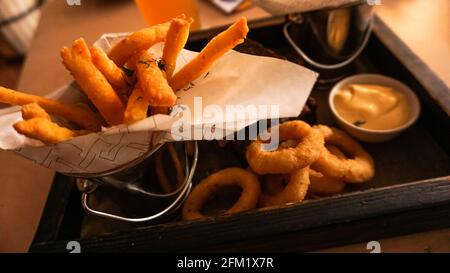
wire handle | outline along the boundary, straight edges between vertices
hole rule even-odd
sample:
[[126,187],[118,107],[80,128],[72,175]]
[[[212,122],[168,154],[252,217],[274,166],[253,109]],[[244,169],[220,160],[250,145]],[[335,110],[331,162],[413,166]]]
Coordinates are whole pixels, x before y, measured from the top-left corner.
[[373,25],[373,17],[370,21],[368,29],[367,29],[364,37],[363,42],[353,55],[346,60],[340,63],[331,65],[322,64],[315,61],[306,54],[294,41],[291,36],[289,32],[289,28],[292,24],[292,22],[289,22],[284,25],[283,30],[284,35],[289,43],[300,56],[307,62],[311,65],[321,69],[327,70],[338,69],[343,67],[353,62],[362,52],[368,43]]
[[118,220],[129,222],[144,222],[156,219],[166,215],[172,211],[176,210],[181,207],[182,203],[184,202],[191,190],[192,186],[192,180],[197,166],[198,156],[198,147],[197,142],[194,142],[194,155],[192,161],[192,165],[190,169],[189,174],[186,178],[184,184],[181,188],[179,194],[176,199],[163,210],[155,214],[146,217],[138,218],[132,218],[120,216],[114,214],[96,210],[90,207],[87,200],[90,193],[94,191],[83,192],[81,200],[83,208],[88,212],[95,215],[102,217]]

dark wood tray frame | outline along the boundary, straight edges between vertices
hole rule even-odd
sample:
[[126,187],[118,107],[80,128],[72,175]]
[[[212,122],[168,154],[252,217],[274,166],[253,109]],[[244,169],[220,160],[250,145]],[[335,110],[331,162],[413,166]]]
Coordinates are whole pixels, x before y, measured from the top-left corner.
[[[450,227],[450,176],[436,178],[380,188],[353,192],[339,196],[310,201],[277,209],[255,211],[231,216],[192,222],[180,222],[144,227],[87,240],[77,240],[81,243],[83,252],[153,251],[158,252],[239,251],[262,252],[310,251],[328,247],[367,241],[416,232]],[[408,48],[399,39],[380,19],[376,18],[373,38],[381,59],[389,57],[392,62],[384,70],[395,73],[415,90],[420,90],[419,96],[425,112],[422,118],[428,130],[446,153],[450,155],[450,92],[445,84]],[[73,212],[80,213],[81,206],[69,204],[68,200],[77,193],[70,178],[57,174],[49,195],[40,224],[30,251],[35,252],[67,252],[65,244],[72,239],[70,230],[79,230],[79,220],[64,216]],[[270,27],[285,22],[285,16],[250,22],[251,29]],[[222,29],[217,29],[196,33],[190,37],[193,41],[210,37]]]

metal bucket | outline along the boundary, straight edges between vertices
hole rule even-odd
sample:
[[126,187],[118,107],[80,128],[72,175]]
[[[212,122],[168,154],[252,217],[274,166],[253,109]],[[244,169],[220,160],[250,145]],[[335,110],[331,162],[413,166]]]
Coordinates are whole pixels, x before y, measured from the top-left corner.
[[293,48],[302,58],[309,67],[316,70],[321,74],[330,74],[330,71],[336,70],[344,68],[353,62],[362,52],[366,46],[369,40],[373,24],[373,6],[368,4],[366,0],[353,3],[338,8],[318,10],[304,13],[292,14],[287,17],[289,21],[284,27],[284,34],[287,40]]
[[[192,187],[192,179],[196,169],[198,156],[198,148],[196,142],[192,142],[190,148],[186,142],[175,142],[173,143],[167,143],[159,146],[140,159],[119,168],[112,172],[82,177],[78,177],[77,181],[77,185],[82,194],[82,206],[88,213],[102,217],[130,222],[145,222],[170,217],[173,213],[177,211],[190,192]],[[125,197],[114,202],[127,206],[130,199],[137,200],[147,203],[147,205],[137,206],[137,212],[129,213],[129,215],[120,215],[115,212],[104,211],[96,208],[90,204],[89,199],[95,197],[95,194],[101,194],[105,191],[114,191],[119,193]],[[150,209],[149,215],[142,216],[135,216],[144,210],[143,206]],[[166,170],[174,170],[169,172]]]

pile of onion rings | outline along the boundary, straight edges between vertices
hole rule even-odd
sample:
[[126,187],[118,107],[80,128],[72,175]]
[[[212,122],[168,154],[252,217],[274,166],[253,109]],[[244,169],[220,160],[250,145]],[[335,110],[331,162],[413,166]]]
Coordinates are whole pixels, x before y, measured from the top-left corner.
[[281,124],[279,128],[279,138],[281,142],[277,150],[273,151],[265,151],[260,140],[254,141],[247,149],[247,160],[252,170],[258,174],[263,174],[262,181],[262,192],[259,203],[260,207],[274,206],[303,201],[307,195],[316,196],[326,196],[338,194],[344,192],[346,183],[361,183],[369,181],[373,178],[375,171],[372,157],[355,141],[345,133],[337,129],[321,125],[312,127],[301,121],[292,121]]
[[250,169],[231,168],[220,171],[206,178],[195,187],[185,203],[182,212],[183,219],[189,220],[203,218],[202,209],[206,202],[213,197],[214,192],[227,185],[234,185],[242,188],[241,196],[233,206],[221,214],[230,214],[253,209],[257,207],[270,207],[301,202],[308,196],[316,197],[333,195],[343,193],[347,183],[361,183],[369,181],[373,178],[375,171],[373,159],[360,145],[344,132],[337,129],[321,125],[311,127],[306,123],[298,120],[285,122],[270,130],[270,133],[279,132],[279,138],[280,142],[277,149],[273,151],[264,150],[264,142],[259,139],[254,141],[247,147],[246,156]]

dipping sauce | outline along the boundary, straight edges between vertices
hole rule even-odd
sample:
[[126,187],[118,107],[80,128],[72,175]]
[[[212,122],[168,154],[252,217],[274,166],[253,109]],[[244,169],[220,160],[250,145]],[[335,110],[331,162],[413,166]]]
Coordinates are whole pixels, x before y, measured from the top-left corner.
[[405,95],[388,86],[364,84],[351,84],[336,92],[334,99],[334,106],[338,115],[348,122],[363,128],[377,130],[387,130],[397,128],[407,123],[411,117],[411,108]]

